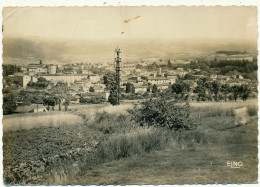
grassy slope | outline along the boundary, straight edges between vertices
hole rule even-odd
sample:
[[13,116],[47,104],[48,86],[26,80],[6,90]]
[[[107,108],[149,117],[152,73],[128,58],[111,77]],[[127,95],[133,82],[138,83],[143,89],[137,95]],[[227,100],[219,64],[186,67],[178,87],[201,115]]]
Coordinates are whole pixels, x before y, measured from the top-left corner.
[[[103,164],[99,164],[89,169],[83,170],[83,176],[71,177],[71,174],[55,177],[46,183],[49,184],[143,184],[196,183],[216,183],[252,182],[256,181],[257,175],[257,117],[252,115],[250,123],[246,126],[234,127],[234,117],[230,112],[232,107],[230,103],[223,103],[214,108],[212,104],[199,108],[201,105],[193,107],[192,114],[200,124],[196,130],[180,134],[172,133],[172,141],[167,142],[166,149],[162,148],[161,151],[152,151],[151,153],[141,152],[141,154],[132,154],[127,158],[112,161],[108,160]],[[139,137],[145,135],[146,130],[138,132],[137,129],[130,128],[127,119],[122,118],[118,121],[114,116],[101,115],[99,118],[100,122],[95,122],[91,125],[74,125],[55,127],[55,126],[39,128],[34,128],[29,130],[11,131],[4,134],[4,164],[15,162],[16,163],[26,162],[26,160],[38,160],[37,155],[41,157],[53,157],[52,153],[60,155],[80,147],[86,142],[88,146],[93,147],[92,143],[108,137],[114,138],[118,140],[132,129]],[[244,166],[239,169],[231,169],[226,166],[226,161],[243,161]],[[81,110],[79,116],[87,116],[88,110]],[[49,169],[52,170],[53,166],[45,166],[45,174],[49,174]],[[63,167],[69,165],[61,159],[57,160]],[[128,142],[139,143],[140,139],[134,139]],[[86,157],[84,152],[80,155],[76,158]],[[149,136],[142,141],[151,140]],[[42,179],[38,183],[43,184]],[[68,170],[74,170],[72,167]],[[207,107],[211,108],[210,112]],[[30,146],[26,146],[29,142]],[[20,151],[18,155],[16,151]]]
[[[211,117],[203,118],[199,131],[203,133],[206,139],[208,139],[208,144],[202,143],[199,139],[192,135],[178,145],[173,145],[166,150],[153,152],[135,156],[117,161],[106,163],[87,173],[84,177],[76,178],[75,181],[78,184],[173,184],[196,183],[255,183],[257,179],[257,137],[258,133],[257,128],[257,116],[253,117],[247,126],[234,127],[233,122],[233,116],[229,117]],[[232,169],[227,166],[227,161],[241,161],[245,164],[239,169]]]

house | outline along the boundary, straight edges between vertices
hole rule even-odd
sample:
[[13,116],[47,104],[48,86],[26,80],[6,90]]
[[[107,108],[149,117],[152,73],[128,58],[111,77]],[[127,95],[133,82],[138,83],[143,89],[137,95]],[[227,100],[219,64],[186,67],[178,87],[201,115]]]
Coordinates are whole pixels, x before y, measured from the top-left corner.
[[162,84],[174,84],[176,81],[177,77],[170,77],[172,78],[166,77],[148,77],[148,83],[159,85]]
[[43,112],[47,112],[49,111],[45,108],[39,108],[37,109],[38,108],[34,109],[33,113],[34,111],[34,113]]
[[100,76],[95,74],[91,75],[88,76],[89,80],[93,83],[94,82],[99,82],[100,80]]
[[98,85],[94,85],[93,88],[94,88],[94,92],[104,92],[104,89],[105,87]]
[[24,88],[27,88],[28,83],[32,80],[31,76],[23,74],[18,73],[14,75],[14,81],[18,83],[18,85],[19,85]]
[[81,93],[81,98],[88,99],[99,99],[104,101],[108,101],[109,93],[107,92],[101,92],[95,93],[95,92],[93,93]]
[[136,86],[135,89],[135,93],[139,94],[143,94],[147,91],[147,87],[145,86]]
[[167,89],[172,85],[170,84],[160,84],[162,85],[158,85],[158,89],[163,90]]

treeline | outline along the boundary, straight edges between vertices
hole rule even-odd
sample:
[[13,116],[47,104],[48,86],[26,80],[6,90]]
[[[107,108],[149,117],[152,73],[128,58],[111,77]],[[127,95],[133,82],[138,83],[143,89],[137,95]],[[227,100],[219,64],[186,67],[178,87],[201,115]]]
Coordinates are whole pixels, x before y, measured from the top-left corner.
[[13,75],[14,73],[22,71],[21,70],[21,68],[19,66],[15,65],[7,64],[3,64],[2,68],[3,66],[3,75],[4,77],[9,75]]
[[230,73],[230,74],[234,73],[234,71],[241,73],[242,75],[256,72],[258,68],[257,65],[257,59],[255,59],[251,62],[247,60],[219,60],[215,59],[210,61],[206,60],[202,60],[196,61],[198,62],[193,61],[189,64],[188,64],[186,68],[195,69],[199,69],[203,71],[216,72],[218,72],[218,74],[225,75]]
[[246,54],[249,54],[245,51],[243,52],[237,51],[218,51],[215,53],[219,54],[232,55]]
[[192,88],[192,85],[188,84],[190,83],[186,81],[181,81],[176,83],[172,85],[171,89],[171,93],[175,93],[175,97],[181,98],[185,100],[189,99],[194,99],[198,101],[225,101],[232,100],[236,101],[239,98],[243,100],[247,100],[250,95],[250,89],[247,85],[241,84],[243,85],[236,85],[230,86],[227,84],[222,84],[217,81],[213,81],[209,80],[206,78],[201,78],[196,82],[196,86]]

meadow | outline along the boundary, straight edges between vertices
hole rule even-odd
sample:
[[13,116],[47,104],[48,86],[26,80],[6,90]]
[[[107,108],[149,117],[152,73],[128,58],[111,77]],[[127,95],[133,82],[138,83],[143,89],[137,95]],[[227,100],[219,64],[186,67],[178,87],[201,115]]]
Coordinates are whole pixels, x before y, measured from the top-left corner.
[[[134,107],[129,103],[118,106],[102,105],[75,106],[71,111],[61,115],[57,113],[39,114],[24,116],[25,121],[19,120],[19,115],[7,116],[9,128],[4,131],[3,139],[4,147],[4,179],[7,184],[43,184],[47,185],[84,184],[172,184],[199,183],[253,183],[257,181],[257,137],[258,133],[257,126],[257,100],[250,100],[246,102],[210,103],[191,103],[191,116],[197,125],[196,129],[188,131],[173,131],[152,127],[139,127],[127,111]],[[238,126],[234,125],[234,117],[233,109],[247,105],[250,118],[248,124]],[[233,169],[227,166],[227,161],[243,161],[243,166],[238,169]],[[55,116],[63,121],[53,120]],[[29,120],[30,116],[34,120]],[[5,127],[6,121],[3,121]]]

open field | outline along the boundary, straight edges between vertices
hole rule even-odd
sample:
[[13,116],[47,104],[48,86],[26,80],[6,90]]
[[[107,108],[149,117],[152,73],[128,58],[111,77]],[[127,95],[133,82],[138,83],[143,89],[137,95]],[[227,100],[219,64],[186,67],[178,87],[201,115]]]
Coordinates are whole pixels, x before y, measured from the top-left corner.
[[[19,115],[4,116],[4,123],[12,124],[14,128],[5,130],[3,138],[4,146],[4,174],[5,182],[11,184],[122,184],[173,184],[196,183],[254,183],[257,179],[257,137],[258,133],[257,126],[257,101],[249,101],[245,102],[212,103],[191,103],[191,115],[198,127],[193,130],[180,132],[170,131],[169,132],[154,128],[139,127],[132,121],[130,116],[126,111],[132,108],[131,103],[114,107],[110,105],[80,105],[71,107],[71,111],[59,117],[57,112],[23,115],[24,119],[28,118],[25,125]],[[233,109],[248,106],[249,122],[245,125],[235,125]],[[227,161],[243,161],[243,167],[234,169],[227,166]],[[54,121],[58,117],[62,119]]]
[[47,113],[34,113],[22,114],[8,115],[3,117],[3,130],[4,132],[12,130],[13,131],[24,129],[29,129],[43,127],[58,127],[64,125],[69,125],[82,124],[83,122],[82,118],[76,115],[70,113],[62,112],[49,112]]

